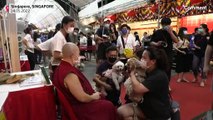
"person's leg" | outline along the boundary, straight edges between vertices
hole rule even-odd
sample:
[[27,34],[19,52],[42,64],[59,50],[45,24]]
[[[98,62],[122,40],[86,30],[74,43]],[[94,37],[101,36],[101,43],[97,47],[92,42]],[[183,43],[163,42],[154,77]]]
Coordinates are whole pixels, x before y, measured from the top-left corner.
[[187,80],[184,76],[186,72],[183,72],[182,74],[182,78],[181,76],[183,82],[189,82],[189,80]]
[[207,79],[207,77],[206,73],[203,72],[204,62],[204,57],[202,57],[201,60],[201,77],[202,79],[200,83],[200,86],[203,87],[205,86],[205,82]]
[[[117,113],[118,113],[119,120],[133,120],[134,114],[134,112],[133,103],[131,103],[123,105],[117,109]],[[139,119],[144,119],[145,118],[142,111],[141,112],[140,108],[136,107],[136,111],[135,109],[136,115],[137,115]]]
[[191,82],[197,82],[198,80],[198,76],[199,62],[199,58],[195,55],[193,55],[192,69],[193,70],[194,80]]
[[33,70],[34,70],[35,66],[35,57],[34,53],[32,53],[28,51],[26,51],[26,54],[28,58],[30,65],[30,69]]

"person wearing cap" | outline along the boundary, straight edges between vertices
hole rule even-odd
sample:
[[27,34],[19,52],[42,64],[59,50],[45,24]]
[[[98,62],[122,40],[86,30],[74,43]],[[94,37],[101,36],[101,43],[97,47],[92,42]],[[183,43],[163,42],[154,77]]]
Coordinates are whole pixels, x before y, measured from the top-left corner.
[[[166,52],[169,63],[169,68],[166,72],[169,79],[170,81],[171,75],[172,60],[173,54],[173,42],[176,43],[179,41],[176,33],[172,30],[171,23],[171,19],[169,18],[162,18],[161,23],[162,29],[160,29],[154,32],[151,39],[150,45],[153,46],[158,47],[156,48],[162,49]],[[165,42],[167,45],[163,47],[162,44],[162,42]]]
[[110,34],[109,32],[110,20],[109,18],[105,18],[103,24],[97,31],[95,35],[95,39],[97,46],[97,60],[96,58],[97,68],[105,59],[106,61],[106,55],[105,57],[106,52],[105,50],[112,45],[110,42]]
[[131,28],[126,24],[122,24],[124,25],[121,25],[120,30],[121,35],[118,37],[117,42],[117,47],[119,52],[120,58],[121,59],[123,60],[121,61],[125,63],[127,59],[125,58],[128,58],[128,55],[125,55],[125,50],[129,50],[128,49],[133,52],[130,53],[134,53],[134,52],[136,49],[136,44],[135,37],[134,35],[130,33]]

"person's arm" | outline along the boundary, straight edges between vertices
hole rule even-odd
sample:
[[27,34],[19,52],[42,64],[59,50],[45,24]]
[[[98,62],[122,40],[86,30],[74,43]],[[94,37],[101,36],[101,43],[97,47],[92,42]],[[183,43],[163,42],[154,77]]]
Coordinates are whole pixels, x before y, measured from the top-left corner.
[[173,41],[173,42],[178,43],[178,41],[179,41],[177,37],[174,33],[171,26],[169,26],[167,30],[167,31],[170,35]]
[[29,48],[28,41],[25,39],[22,40],[23,44],[27,47],[25,48]]
[[63,56],[61,52],[59,51],[53,51],[52,55],[54,59],[56,59],[61,60]]
[[203,68],[205,73],[207,73],[209,70],[209,62],[210,62],[213,51],[213,46],[209,45],[208,44],[205,52],[204,63],[204,68]]
[[95,94],[90,95],[84,92],[84,91],[78,78],[75,74],[71,73],[67,75],[64,80],[65,86],[66,87],[68,88],[71,93],[78,101],[86,103],[88,102],[92,102],[91,101],[100,99],[100,94],[99,92],[93,93]]
[[110,90],[113,88],[108,84],[100,80],[101,78],[101,76],[97,74],[96,75],[94,79],[93,77],[93,81],[98,84],[104,87],[105,89]]
[[130,80],[132,81],[133,91],[138,94],[143,94],[149,91],[149,89],[148,89],[142,84],[138,81],[135,75],[134,71],[133,70],[130,74]]

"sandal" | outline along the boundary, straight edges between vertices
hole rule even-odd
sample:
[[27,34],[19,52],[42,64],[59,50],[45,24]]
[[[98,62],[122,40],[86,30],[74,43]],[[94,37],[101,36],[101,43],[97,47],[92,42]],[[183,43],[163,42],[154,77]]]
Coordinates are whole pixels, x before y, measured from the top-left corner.
[[185,82],[189,83],[189,80],[188,80],[184,78],[183,77],[182,81]]
[[204,81],[201,81],[200,83],[200,87],[205,87],[205,85]]
[[195,83],[199,80],[195,79],[190,82]]

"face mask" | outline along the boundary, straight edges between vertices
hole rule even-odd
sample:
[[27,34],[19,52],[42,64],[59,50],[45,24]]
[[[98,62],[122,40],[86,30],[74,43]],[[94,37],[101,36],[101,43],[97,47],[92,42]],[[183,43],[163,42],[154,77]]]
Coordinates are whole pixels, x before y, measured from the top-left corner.
[[76,58],[78,59],[74,58],[74,63],[73,64],[75,65],[80,64],[80,57]]
[[72,33],[75,35],[77,35],[77,33],[75,32]]
[[67,31],[65,32],[69,33],[72,33],[74,31],[74,27],[69,27]]
[[124,36],[125,35],[128,33],[128,30],[126,29],[122,29],[121,32]]
[[110,63],[114,63],[117,59],[118,58],[113,57],[109,57],[108,60]]
[[187,31],[183,31],[183,34],[186,35],[189,33]]
[[110,24],[105,24],[104,27],[109,28]]
[[169,25],[168,27],[167,25],[163,27],[164,30],[168,30],[169,29]]
[[204,31],[201,27],[200,29],[199,27],[198,32],[200,34],[204,33]]

